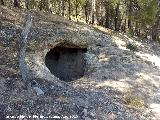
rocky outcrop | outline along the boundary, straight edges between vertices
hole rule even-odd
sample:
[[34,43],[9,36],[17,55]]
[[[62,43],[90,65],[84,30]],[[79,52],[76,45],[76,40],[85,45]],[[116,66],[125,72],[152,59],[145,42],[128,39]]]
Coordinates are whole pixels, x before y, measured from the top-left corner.
[[[33,17],[33,25],[30,32],[28,37],[29,43],[26,55],[28,64],[30,64],[30,69],[34,71],[39,71],[39,74],[40,73],[44,73],[44,71],[40,71],[43,68],[39,68],[38,66],[42,67],[43,64],[44,66],[43,70],[44,69],[47,70],[45,63],[45,58],[48,51],[49,53],[50,49],[52,49],[57,46],[67,48],[86,48],[88,52],[87,51],[87,55],[90,55],[85,59],[89,59],[89,56],[93,56],[90,53],[95,46],[110,46],[111,42],[111,38],[101,32],[97,32],[94,28],[86,25],[82,23],[78,23],[71,22],[64,18],[56,15],[45,13],[38,13],[34,11],[30,11],[30,12],[26,11],[27,14],[31,14]],[[17,40],[19,40],[21,31],[22,25],[25,19],[25,13],[24,11],[22,12],[18,10],[14,9],[11,11],[4,7],[0,7],[1,11],[1,17],[2,21],[1,26],[0,39],[6,40],[9,42]],[[7,14],[9,16],[4,16]]]

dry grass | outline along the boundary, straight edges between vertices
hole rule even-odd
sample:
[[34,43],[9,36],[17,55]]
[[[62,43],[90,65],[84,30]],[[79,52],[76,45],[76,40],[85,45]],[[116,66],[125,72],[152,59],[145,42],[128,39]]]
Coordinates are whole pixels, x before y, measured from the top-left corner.
[[132,107],[139,108],[144,108],[145,107],[145,103],[144,100],[140,97],[135,95],[131,90],[127,90],[125,93],[123,98],[125,103],[126,104]]

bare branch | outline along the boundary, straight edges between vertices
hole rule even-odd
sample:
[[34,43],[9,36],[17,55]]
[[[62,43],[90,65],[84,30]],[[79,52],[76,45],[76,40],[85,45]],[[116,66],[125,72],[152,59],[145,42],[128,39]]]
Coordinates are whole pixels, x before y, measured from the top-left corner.
[[33,17],[30,15],[28,15],[26,19],[26,23],[22,31],[20,43],[19,59],[19,64],[20,70],[22,77],[23,81],[25,82],[25,86],[27,87],[29,82],[30,81],[32,77],[28,67],[25,60],[25,55],[27,44],[27,40],[28,42],[27,38],[30,31],[30,29],[32,25],[32,21]]

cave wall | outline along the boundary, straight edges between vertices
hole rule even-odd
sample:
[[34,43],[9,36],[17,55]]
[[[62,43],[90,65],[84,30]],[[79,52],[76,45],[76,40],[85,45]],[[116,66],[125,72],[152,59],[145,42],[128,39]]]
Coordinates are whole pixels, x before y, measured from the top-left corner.
[[48,68],[52,74],[59,78],[59,79],[64,81],[69,82],[76,79],[81,78],[84,74],[86,67],[86,62],[84,58],[84,54],[86,51],[86,49],[78,48],[70,48],[60,47],[56,47],[52,49],[46,54],[45,61],[45,63]]

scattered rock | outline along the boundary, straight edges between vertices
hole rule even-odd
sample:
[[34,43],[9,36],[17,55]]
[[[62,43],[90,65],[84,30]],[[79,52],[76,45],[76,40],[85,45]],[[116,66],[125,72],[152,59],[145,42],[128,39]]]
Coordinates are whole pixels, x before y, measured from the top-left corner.
[[44,95],[44,93],[41,89],[37,87],[33,87],[33,89],[36,93],[38,95]]

